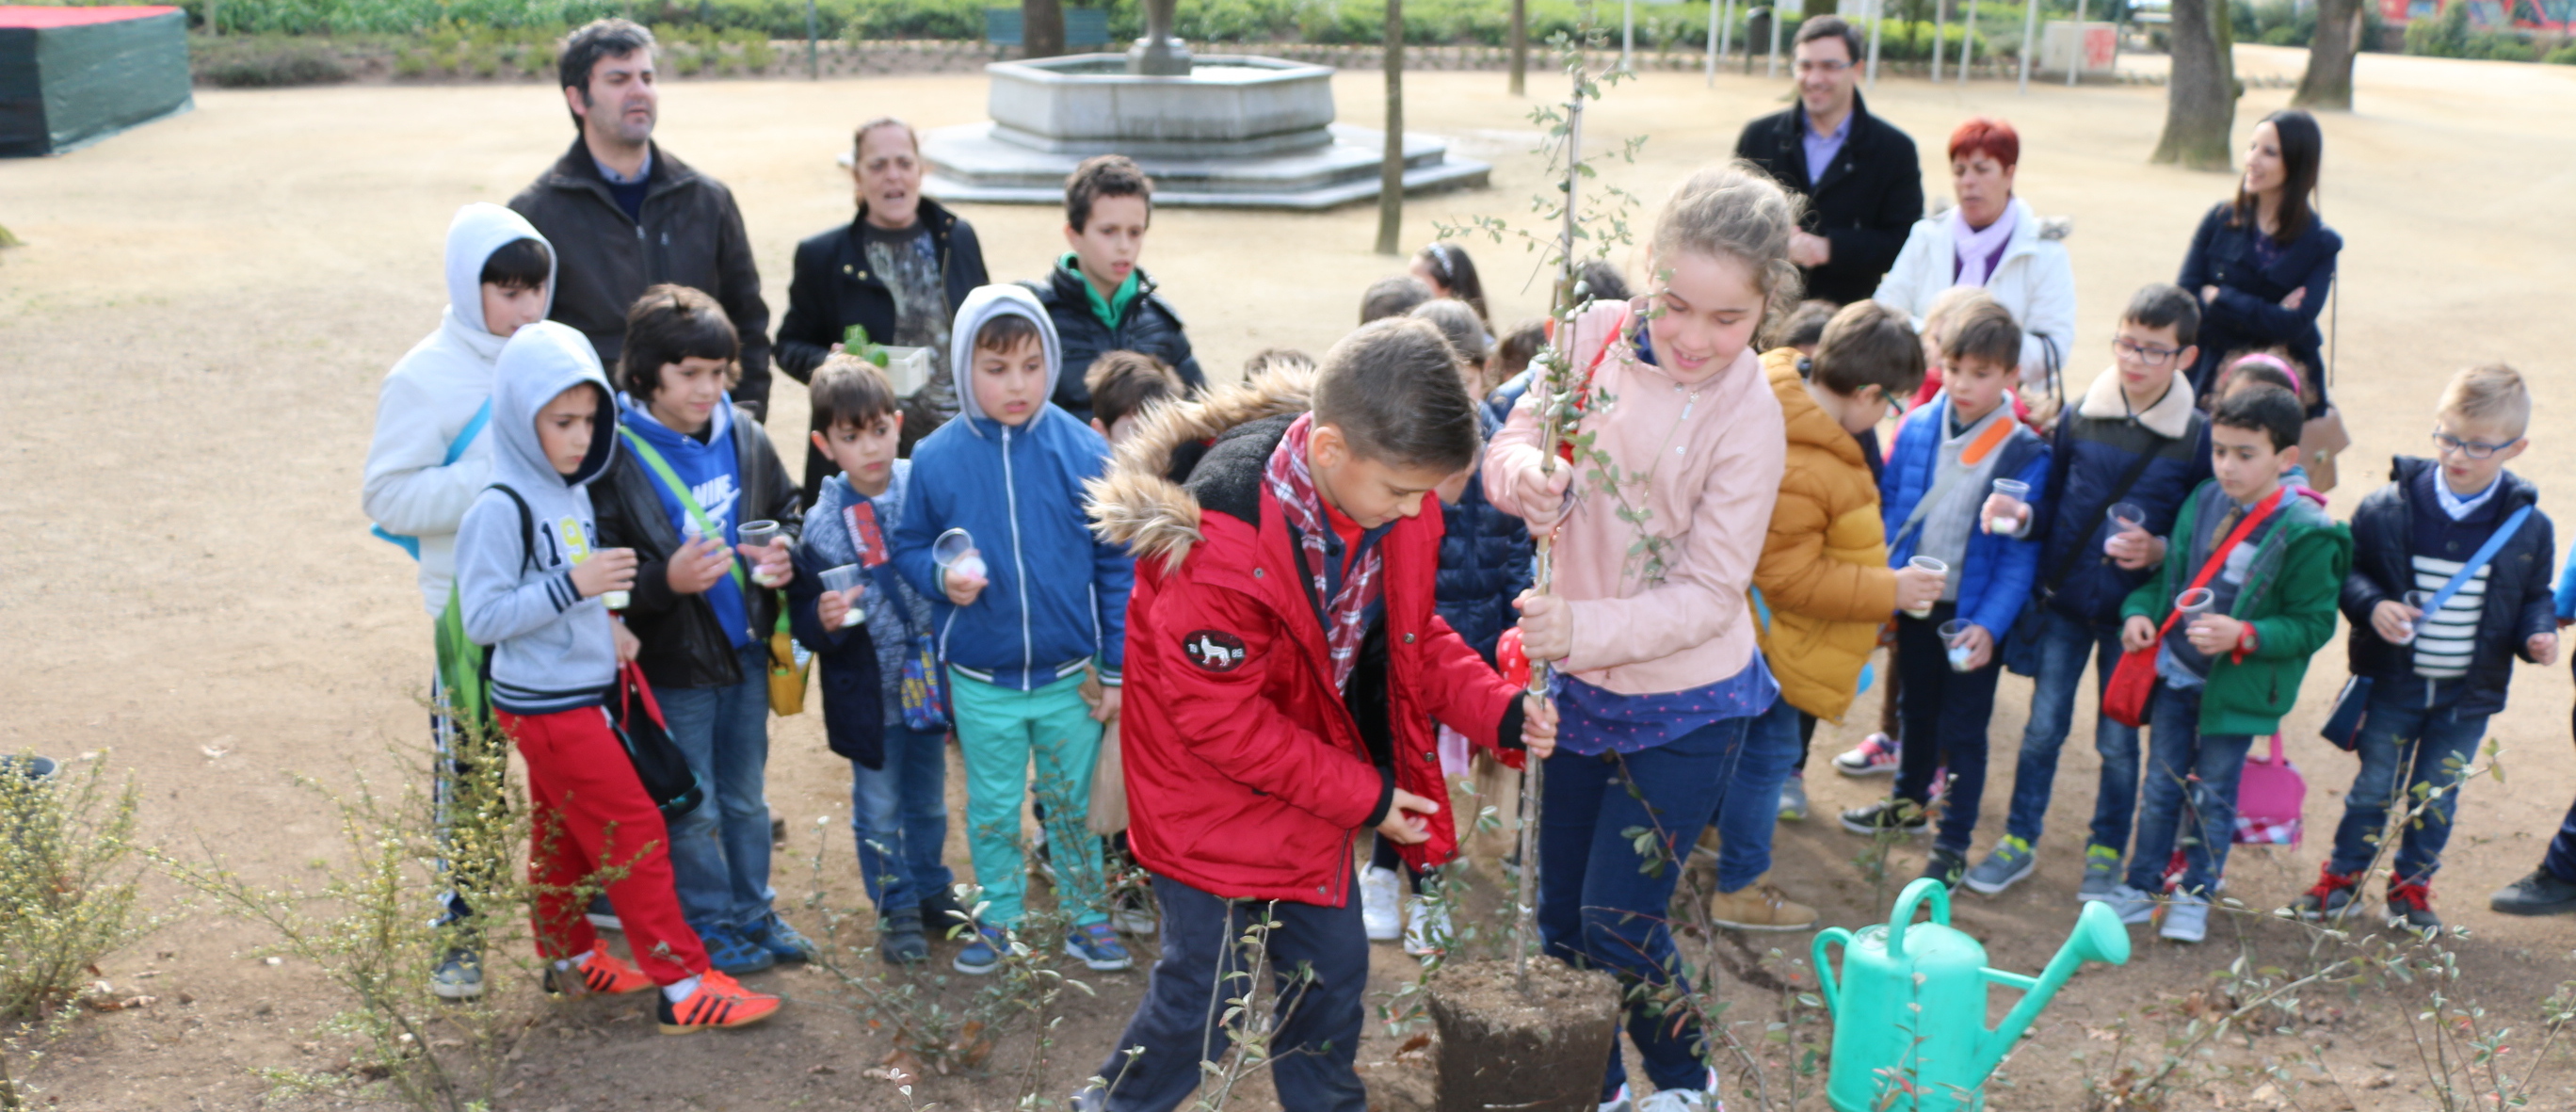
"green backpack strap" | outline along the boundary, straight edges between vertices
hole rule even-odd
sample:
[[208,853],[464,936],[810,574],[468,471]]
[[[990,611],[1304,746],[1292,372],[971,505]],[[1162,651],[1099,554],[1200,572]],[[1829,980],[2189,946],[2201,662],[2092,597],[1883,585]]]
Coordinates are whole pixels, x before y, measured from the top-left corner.
[[[681,482],[664,457],[633,429],[621,423],[619,432],[636,454],[669,490],[704,535],[723,540],[723,536],[695,499],[686,485]],[[741,560],[737,554],[729,569],[738,591],[749,592]]]

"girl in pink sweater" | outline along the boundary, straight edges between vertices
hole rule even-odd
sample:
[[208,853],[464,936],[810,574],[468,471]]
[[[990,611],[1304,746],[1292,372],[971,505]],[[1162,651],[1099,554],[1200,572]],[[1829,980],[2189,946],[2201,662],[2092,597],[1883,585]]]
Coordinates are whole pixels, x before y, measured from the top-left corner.
[[[1765,318],[1796,303],[1800,280],[1787,255],[1798,212],[1787,194],[1760,173],[1741,165],[1700,170],[1676,188],[1654,223],[1649,270],[1661,279],[1645,298],[1588,306],[1575,321],[1574,366],[1590,383],[1578,430],[1591,445],[1547,471],[1534,388],[1494,438],[1482,476],[1491,501],[1541,534],[1554,528],[1554,593],[1524,595],[1518,604],[1526,654],[1559,665],[1560,748],[1546,760],[1539,849],[1539,929],[1550,953],[1661,986],[1680,964],[1663,920],[1685,855],[1719,806],[1721,785],[1778,756],[1748,752],[1749,728],[1779,692],[1758,651],[1746,597],[1783,473],[1786,439],[1782,413],[1751,346]],[[1698,1024],[1633,1003],[1626,1023],[1664,1108],[1714,1107]],[[1625,1073],[1615,1046],[1600,1092],[1605,1110],[1625,1105]],[[1650,828],[1668,866],[1646,872],[1627,830]]]

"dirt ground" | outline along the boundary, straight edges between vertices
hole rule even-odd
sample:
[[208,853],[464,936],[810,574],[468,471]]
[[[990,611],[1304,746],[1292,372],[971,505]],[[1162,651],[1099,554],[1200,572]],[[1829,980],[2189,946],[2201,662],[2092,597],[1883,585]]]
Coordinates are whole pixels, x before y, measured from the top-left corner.
[[[62,158],[0,162],[0,221],[28,244],[0,255],[0,380],[12,417],[0,469],[17,507],[0,537],[0,749],[103,756],[141,779],[145,837],[183,853],[211,845],[252,878],[301,876],[335,831],[286,774],[387,770],[386,747],[418,736],[428,634],[406,561],[366,535],[356,495],[380,377],[438,318],[440,236],[458,203],[505,200],[560,154],[569,137],[559,100],[541,85],[197,93],[197,110]],[[2576,455],[2556,439],[2576,401],[2565,333],[2565,264],[2576,238],[2562,205],[2576,174],[2576,69],[2364,55],[2357,114],[2329,116],[2322,210],[2347,239],[2336,392],[2357,440],[2333,505],[2347,514],[2390,452],[2419,452],[2438,383],[2457,366],[2512,360],[2539,395],[2533,449],[2515,466],[2550,491],[2576,486]],[[256,961],[253,930],[207,913],[176,924],[103,964],[116,985],[147,984],[161,1004],[80,1020],[34,1071],[45,1108],[226,1109],[271,1106],[254,1067],[315,1068],[315,1026],[338,1007],[309,968]],[[2112,321],[2130,289],[2173,276],[2195,221],[2230,181],[2144,164],[2163,117],[2160,88],[1928,84],[1891,78],[1870,105],[1915,136],[1937,196],[1941,136],[1971,113],[2007,116],[2025,135],[2022,193],[2041,213],[2070,216],[2081,303],[2077,383],[2105,362]],[[810,973],[752,978],[797,999],[777,1022],[737,1036],[660,1040],[633,1009],[552,1017],[513,1070],[498,1107],[894,1108],[902,1098],[859,1073],[887,1051]],[[832,163],[854,121],[890,112],[930,127],[982,118],[981,77],[940,75],[822,82],[689,82],[666,95],[660,141],[739,196],[777,312],[796,239],[848,219],[847,181]],[[1371,253],[1373,207],[1311,215],[1164,211],[1143,260],[1187,319],[1203,364],[1219,376],[1273,344],[1321,351],[1351,325],[1361,288],[1402,265]],[[2517,1049],[2538,1045],[2537,1002],[2571,976],[2569,921],[2498,918],[2484,896],[2532,867],[2576,785],[2567,736],[2568,672],[2528,667],[2494,728],[2514,777],[2472,787],[2440,886],[2442,912],[2471,929],[2455,991],[2518,1027]],[[2144,932],[2128,967],[2084,972],[2043,1017],[1992,1108],[2074,1108],[2103,1024],[2187,991],[2239,956],[2286,961],[2294,937],[2258,923],[2238,942],[2160,945]],[[1785,82],[1659,74],[1613,91],[1588,124],[1600,143],[1651,134],[1638,162],[1605,173],[1653,200],[1686,170],[1725,156],[1742,121],[1782,104]],[[1430,242],[1436,221],[1523,213],[1542,180],[1527,103],[1506,97],[1496,73],[1410,74],[1410,124],[1496,163],[1492,189],[1410,202],[1405,243]],[[2094,757],[2071,744],[2039,875],[2000,899],[1959,898],[1958,923],[1988,941],[1996,967],[2036,972],[2070,926]],[[782,907],[802,902],[814,839],[828,839],[828,901],[858,907],[846,835],[847,775],[811,713],[777,722],[770,798],[797,841],[778,867]],[[2284,903],[2314,875],[2353,766],[2314,735],[2343,673],[2340,648],[2321,653],[2286,732],[2310,783],[2306,846],[2237,853],[2230,892],[2263,909]],[[2359,1109],[2428,1108],[2397,1002],[2365,990],[2341,1021],[2220,1051],[2234,1065],[2317,1045]],[[1774,879],[1844,927],[1885,919],[1849,862],[1860,842],[1819,821],[1781,830]],[[1037,1093],[1057,1098],[1094,1069],[1145,977],[1091,976],[1103,996],[1072,1010]],[[969,206],[997,277],[1034,276],[1063,248],[1053,209]],[[1725,991],[1751,1040],[1777,1001],[1745,978],[1763,948],[1804,948],[1793,934],[1725,944]],[[1518,251],[1477,245],[1499,321],[1540,306]],[[1813,783],[1819,814],[1864,802],[1882,786],[1837,779],[1821,763],[1864,729],[1821,729]],[[1020,1094],[1002,1079],[932,1079],[919,1095],[948,1109],[1009,1107]],[[2029,687],[2012,678],[1998,701],[1994,762],[2009,768]],[[2576,1108],[2576,1071],[2555,1051],[2533,1107]],[[1348,73],[1336,85],[1346,121],[1375,120],[1376,78]],[[781,385],[771,435],[791,446],[806,419],[800,390]],[[2299,53],[2243,47],[2244,64],[2296,73]],[[2240,1089],[2182,1094],[2176,1107],[2244,1107]],[[2008,774],[1996,775],[1979,841],[1998,836]],[[2288,94],[2255,90],[2239,108],[2239,133]],[[1411,979],[1413,964],[1382,945],[1382,988]],[[1382,1095],[1407,1088],[1406,1066],[1371,1066]],[[1361,1059],[1385,1064],[1396,1049],[1373,1025]],[[1923,849],[1908,846],[1894,864],[1910,876]]]

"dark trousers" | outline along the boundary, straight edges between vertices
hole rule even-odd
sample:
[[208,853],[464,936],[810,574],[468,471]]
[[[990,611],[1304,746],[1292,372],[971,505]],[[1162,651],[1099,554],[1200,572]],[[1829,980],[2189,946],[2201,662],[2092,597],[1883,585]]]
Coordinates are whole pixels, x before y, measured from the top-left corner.
[[1896,797],[1920,805],[1928,802],[1934,771],[1945,766],[1951,779],[1938,824],[1936,847],[1964,854],[1970,849],[1987,771],[1988,727],[2001,670],[1999,650],[1979,670],[1963,673],[1954,671],[1936,629],[1955,617],[1956,605],[1942,602],[1925,619],[1897,616],[1897,669],[1902,678],[1901,711],[1903,727]]
[[1363,1029],[1369,950],[1356,897],[1339,907],[1227,899],[1159,875],[1152,879],[1161,910],[1162,950],[1139,1008],[1098,1072],[1111,1083],[1106,1107],[1114,1112],[1167,1112],[1185,1102],[1202,1080],[1201,1061],[1221,1058],[1231,1044],[1211,1020],[1225,1012],[1225,1000],[1249,994],[1251,986],[1233,975],[1245,965],[1238,943],[1256,914],[1279,924],[1268,933],[1267,948],[1287,1019],[1270,1034],[1271,1075],[1281,1108],[1322,1112],[1366,1112],[1366,1093],[1353,1064]]

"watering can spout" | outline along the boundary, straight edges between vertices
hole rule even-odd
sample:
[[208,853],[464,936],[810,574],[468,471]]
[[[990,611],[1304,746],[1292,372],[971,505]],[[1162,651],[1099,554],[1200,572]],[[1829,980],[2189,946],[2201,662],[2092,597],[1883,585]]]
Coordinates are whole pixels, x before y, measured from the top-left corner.
[[2087,902],[2081,912],[2075,930],[2036,979],[1996,970],[1986,970],[1987,977],[2023,989],[2023,997],[1997,1027],[1989,1032],[1976,1058],[1975,1077],[1988,1077],[2054,995],[2087,960],[2116,965],[2125,964],[2130,955],[2130,941],[2126,929],[2105,902]]

